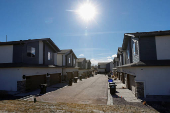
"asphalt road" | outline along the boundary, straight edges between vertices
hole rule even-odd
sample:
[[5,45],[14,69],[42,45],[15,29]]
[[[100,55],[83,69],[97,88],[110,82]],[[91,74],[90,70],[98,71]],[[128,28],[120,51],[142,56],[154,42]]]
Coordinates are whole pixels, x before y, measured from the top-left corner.
[[107,80],[108,80],[106,76],[101,74],[99,74],[92,77],[88,78],[78,82],[79,83],[75,83],[71,86],[68,86],[57,90],[41,96],[37,97],[38,102],[39,101],[55,103],[58,102],[74,103],[85,104],[99,104],[106,105],[107,103],[108,84]]

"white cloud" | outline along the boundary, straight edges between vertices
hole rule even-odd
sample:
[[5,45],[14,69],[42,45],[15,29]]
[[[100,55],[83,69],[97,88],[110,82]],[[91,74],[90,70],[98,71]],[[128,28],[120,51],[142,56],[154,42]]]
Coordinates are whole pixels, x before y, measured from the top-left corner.
[[115,55],[112,55],[112,57],[117,57],[117,54],[113,54]]
[[112,58],[110,57],[110,56],[106,58],[108,59]]
[[109,61],[113,61],[113,59],[106,59]]
[[114,60],[110,59],[104,59],[106,60],[102,59],[91,59],[91,64],[94,65],[98,65],[98,62],[110,62]]
[[84,54],[80,54],[79,56],[84,56]]

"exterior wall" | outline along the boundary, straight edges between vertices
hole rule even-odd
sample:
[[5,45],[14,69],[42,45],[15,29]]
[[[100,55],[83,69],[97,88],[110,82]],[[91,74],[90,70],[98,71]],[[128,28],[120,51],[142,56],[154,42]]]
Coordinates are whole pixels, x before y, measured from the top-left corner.
[[144,95],[146,98],[146,95],[170,95],[170,87],[167,86],[170,86],[170,81],[169,83],[170,77],[169,75],[170,71],[170,66],[155,66],[149,67],[150,66],[146,67],[130,67],[122,68],[118,68],[119,73],[120,71],[126,73],[136,76],[135,79],[134,77],[135,82],[143,82],[144,84]]
[[1,52],[0,59],[0,63],[12,63],[13,61],[13,45],[3,45],[5,46],[0,46],[0,54]]
[[110,65],[110,71],[112,71],[113,67],[113,62],[111,62]]
[[57,65],[57,53],[54,53],[54,65]]
[[39,41],[39,64],[43,64],[43,42],[41,41]]
[[156,48],[155,37],[140,37],[139,40],[139,50],[140,48],[139,53],[140,57],[140,61],[149,60],[157,60]]
[[62,65],[65,66],[65,61],[66,63],[65,59],[65,55],[63,53],[62,58],[63,60],[61,61],[63,62]]
[[91,69],[91,62],[89,60],[88,64],[87,69]]
[[0,90],[15,91],[17,91],[17,81],[22,81],[22,69],[20,68],[0,68]]
[[[75,68],[76,64],[76,58],[73,54],[73,65]],[[74,61],[75,58],[75,63]]]
[[[54,65],[54,51],[46,44],[44,44],[44,53],[45,51],[44,56],[45,56],[44,59],[45,62],[43,63],[46,65]],[[48,52],[51,52],[52,54],[52,59],[48,60]]]
[[77,70],[79,71],[78,74],[79,76],[83,76],[80,74],[83,74],[83,72],[87,72],[87,70]]
[[[72,66],[73,61],[72,58],[72,54],[67,55],[67,59],[66,57],[67,62],[67,66]],[[70,59],[70,64],[69,61],[69,57]]]
[[123,51],[123,65],[126,64],[126,51]]
[[170,58],[170,54],[169,50],[170,46],[170,35],[166,35],[168,36],[157,36],[155,37],[156,45],[157,60],[169,60]]
[[83,69],[86,69],[86,60],[84,58],[83,62],[82,66],[83,64]]
[[106,65],[106,72],[110,72],[110,63],[109,63],[107,64]]
[[62,54],[57,54],[57,65],[62,66]]
[[[29,42],[23,45],[20,45],[21,49],[22,47],[21,54],[22,56],[20,57],[24,59],[22,61],[23,63],[34,64],[39,64],[39,41],[34,41],[36,42]],[[27,47],[30,47],[28,46],[36,48],[35,49],[35,57],[28,57],[27,54]],[[17,56],[14,57],[18,60],[18,56],[16,54],[13,54]],[[20,59],[19,60],[20,62]]]
[[67,73],[65,72],[69,72],[78,71],[78,69],[76,68],[64,68],[63,70],[63,74],[66,75]]
[[100,68],[106,68],[106,64],[102,65],[100,65]]
[[61,73],[62,75],[62,68],[22,68],[22,75],[30,76],[35,75],[40,75],[49,73],[50,74],[57,73]]
[[105,72],[105,69],[98,69],[98,72]]
[[23,49],[23,46],[25,45],[13,45],[13,63],[22,63],[23,61],[23,55],[22,57],[23,51],[22,53]]

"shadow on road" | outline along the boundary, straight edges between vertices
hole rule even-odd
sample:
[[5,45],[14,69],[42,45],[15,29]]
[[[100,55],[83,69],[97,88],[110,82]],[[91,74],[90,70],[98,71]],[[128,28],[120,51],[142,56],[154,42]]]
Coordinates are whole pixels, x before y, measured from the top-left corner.
[[[31,96],[37,96],[42,95],[44,94],[40,94],[40,89],[38,89],[33,91],[21,93],[20,92],[16,92],[12,91],[14,92],[8,91],[0,91],[0,101],[5,100],[14,100],[24,98]],[[47,87],[46,92],[46,93],[50,92],[55,91],[68,85],[68,83],[60,83]]]

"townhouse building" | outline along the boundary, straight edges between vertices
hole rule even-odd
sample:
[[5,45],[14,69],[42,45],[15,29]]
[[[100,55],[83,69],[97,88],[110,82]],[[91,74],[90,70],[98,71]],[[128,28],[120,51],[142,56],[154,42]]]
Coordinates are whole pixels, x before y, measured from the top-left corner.
[[98,65],[98,73],[103,73],[101,74],[108,73],[111,71],[112,71],[113,66],[113,62],[99,62]]
[[86,76],[88,72],[91,71],[91,64],[90,60],[86,60],[86,58],[78,58],[77,57],[76,64],[79,69],[79,76],[82,76],[83,73],[86,73]]
[[57,83],[60,82],[60,76],[62,72],[62,68],[58,67],[56,61],[57,57],[57,52],[61,51],[60,50],[54,43],[50,38],[45,38],[43,39],[25,40],[6,42],[0,42],[0,52],[2,53],[0,56],[0,90],[15,91],[22,91],[20,92],[30,91],[39,88],[39,85],[42,84],[47,83],[48,85],[52,85]]
[[[136,97],[141,98],[169,98],[170,96],[170,86],[169,88],[170,82],[169,83],[170,77],[169,75],[170,71],[170,54],[168,51],[170,47],[170,31],[156,31],[152,32],[143,32],[129,33],[125,33],[124,36],[123,43],[121,48],[118,48],[118,51],[117,58],[114,59],[114,68],[113,68],[117,77],[125,84],[126,88],[130,89]],[[120,59],[117,62],[116,59]]]
[[74,77],[78,77],[78,68],[76,66],[76,60],[77,58],[75,54],[72,49],[67,49],[65,50],[61,50],[61,51],[57,53],[57,65],[62,67],[62,73],[63,77],[62,75],[62,80],[68,80]]

